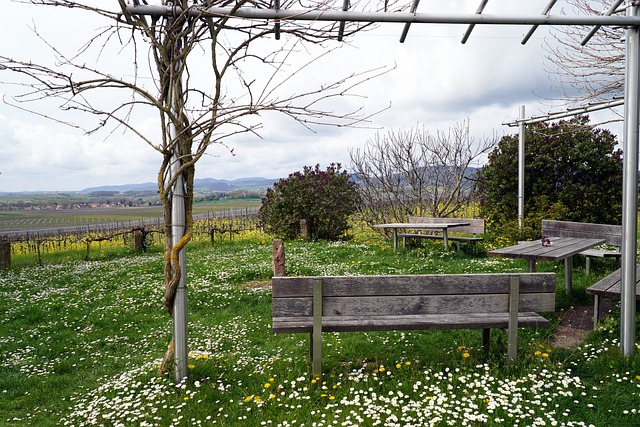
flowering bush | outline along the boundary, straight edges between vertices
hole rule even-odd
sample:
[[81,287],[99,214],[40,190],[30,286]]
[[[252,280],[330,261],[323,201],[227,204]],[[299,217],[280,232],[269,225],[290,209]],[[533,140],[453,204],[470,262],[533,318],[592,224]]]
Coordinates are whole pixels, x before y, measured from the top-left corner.
[[262,223],[266,231],[281,238],[294,239],[300,235],[300,220],[306,220],[309,237],[314,240],[322,239],[329,240],[337,240],[345,235],[349,227],[349,218],[356,210],[359,200],[356,184],[350,181],[346,170],[341,170],[341,164],[332,164],[323,172],[317,164],[314,169],[306,165],[302,172],[296,172],[277,182],[274,187],[267,190],[259,214]]

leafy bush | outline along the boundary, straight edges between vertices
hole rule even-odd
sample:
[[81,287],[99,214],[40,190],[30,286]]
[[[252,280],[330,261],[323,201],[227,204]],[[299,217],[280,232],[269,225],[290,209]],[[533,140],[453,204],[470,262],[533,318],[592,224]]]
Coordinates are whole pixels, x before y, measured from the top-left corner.
[[[552,219],[585,222],[619,224],[621,220],[622,205],[622,151],[615,148],[617,141],[609,131],[592,127],[587,116],[580,116],[570,120],[551,124],[541,123],[527,126],[525,137],[525,229],[529,228],[530,235],[520,237],[539,237],[540,219]],[[503,232],[514,225],[517,220],[518,190],[518,135],[508,135],[503,137],[489,157],[489,161],[477,175],[477,189],[481,204],[481,214],[493,232]]]
[[337,240],[343,237],[349,228],[349,217],[355,212],[359,202],[356,184],[350,181],[346,170],[342,170],[341,165],[333,163],[323,172],[317,164],[314,168],[305,166],[303,171],[290,174],[288,178],[279,180],[272,188],[268,189],[262,203],[259,215],[266,232],[285,239],[294,239],[300,235],[300,220],[306,220],[309,237],[314,240],[320,239]]

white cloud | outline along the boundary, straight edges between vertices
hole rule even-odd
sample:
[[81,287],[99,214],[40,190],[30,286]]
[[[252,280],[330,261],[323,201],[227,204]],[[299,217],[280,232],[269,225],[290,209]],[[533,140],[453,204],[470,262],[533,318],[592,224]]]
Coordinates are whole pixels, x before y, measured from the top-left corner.
[[[247,134],[225,141],[235,151],[235,157],[224,147],[214,145],[197,167],[197,176],[229,179],[256,176],[279,178],[317,163],[323,167],[334,161],[349,167],[349,149],[360,147],[377,133],[423,125],[431,131],[445,130],[469,117],[472,134],[477,138],[516,132],[501,125],[518,117],[518,105],[527,105],[528,115],[550,110],[540,96],[549,96],[551,84],[544,70],[543,38],[549,30],[541,26],[526,46],[519,43],[528,28],[513,26],[476,26],[466,45],[459,43],[467,25],[412,25],[405,43],[398,43],[403,24],[384,24],[374,31],[362,33],[291,80],[289,89],[331,81],[353,72],[387,66],[396,68],[383,76],[366,83],[358,91],[362,98],[340,98],[328,104],[338,112],[363,106],[369,112],[391,107],[373,118],[368,129],[317,127],[311,132],[289,118],[274,114],[262,114],[261,139]],[[155,181],[160,155],[139,139],[118,130],[109,136],[104,133],[88,136],[80,131],[64,127],[0,104],[0,191],[39,190],[77,190],[91,186]],[[62,8],[40,8],[11,2],[5,5],[0,21],[4,32],[20,39],[21,43],[5,43],[0,49],[0,55],[36,59],[50,55],[28,29],[35,22],[42,33],[71,51],[96,32],[96,24]],[[547,1],[515,2],[511,0],[495,0],[488,3],[485,13],[500,14],[540,14]],[[429,2],[419,7],[419,12],[474,13],[479,2],[474,0]],[[121,52],[109,66],[132,66],[126,52]],[[144,129],[155,134],[156,119],[140,116]],[[304,62],[320,52],[321,48],[311,47],[307,56],[298,60]],[[266,68],[257,70],[259,79],[268,77]],[[14,88],[0,85],[1,94],[11,93]],[[114,94],[108,102],[119,103]],[[562,5],[558,4],[554,9],[559,14]],[[270,39],[264,43],[285,43]],[[291,62],[292,69],[303,62]],[[60,27],[74,29],[60,32]]]

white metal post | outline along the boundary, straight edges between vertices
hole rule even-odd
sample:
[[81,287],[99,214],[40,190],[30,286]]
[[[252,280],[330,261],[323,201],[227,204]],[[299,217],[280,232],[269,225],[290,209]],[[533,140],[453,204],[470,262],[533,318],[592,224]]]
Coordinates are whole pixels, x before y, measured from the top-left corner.
[[522,230],[524,218],[524,187],[525,173],[524,174],[525,161],[525,106],[521,105],[519,109],[519,139],[518,162],[518,226],[520,230]]
[[[636,309],[635,305],[637,236],[638,152],[640,116],[639,100],[640,86],[640,33],[637,26],[629,26],[626,31],[626,51],[624,140],[623,189],[622,240],[621,303],[621,350],[626,357],[634,353],[635,346],[635,325]],[[627,15],[637,17],[639,12],[638,1],[634,0],[629,2]]]
[[[176,383],[180,382],[188,376],[187,320],[187,300],[186,277],[186,252],[184,247],[179,253],[179,262],[181,270],[180,280],[177,287],[173,307],[174,354],[175,370],[175,379]],[[180,174],[176,179],[172,194],[172,244],[175,246],[185,234],[186,228],[186,222],[183,179]],[[178,157],[174,155],[172,166],[172,174],[176,174],[180,164]],[[175,137],[175,131],[172,136]]]

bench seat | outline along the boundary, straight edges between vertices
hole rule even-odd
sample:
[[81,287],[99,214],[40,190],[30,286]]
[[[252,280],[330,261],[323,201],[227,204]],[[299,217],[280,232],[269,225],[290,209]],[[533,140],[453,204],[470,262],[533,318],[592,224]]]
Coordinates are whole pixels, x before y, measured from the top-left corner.
[[[448,241],[456,242],[458,245],[458,249],[460,249],[460,243],[471,243],[475,244],[484,240],[484,238],[479,236],[485,234],[485,224],[484,219],[469,219],[465,218],[460,220],[469,223],[469,225],[452,228],[448,230]],[[405,247],[407,238],[440,240],[444,240],[444,236],[440,234],[416,232],[417,233],[406,233],[398,234],[398,237],[402,237],[403,247]],[[408,218],[408,223],[434,223],[451,222],[452,218],[438,218],[416,217],[412,216]]]
[[[617,269],[617,270],[608,275],[587,289],[586,293],[594,296],[594,310],[593,319],[594,329],[596,328],[600,318],[600,297],[615,299],[621,299],[621,269]],[[640,288],[636,282],[636,300],[640,301]],[[636,281],[640,280],[640,265],[638,265],[636,272]]]
[[[403,233],[398,235],[398,237],[402,237],[403,241],[407,238],[419,238],[438,240],[443,240],[443,236],[434,234],[410,233]],[[464,243],[475,243],[480,242],[485,239],[481,237],[455,236],[449,235],[448,238],[449,241],[454,241]]]
[[[496,328],[503,329],[508,327],[509,323],[508,314],[471,313],[462,315],[451,314],[384,316],[362,318],[358,316],[340,316],[336,317],[322,316],[322,332],[390,331],[395,330],[474,329]],[[301,317],[293,318],[282,317],[273,319],[273,333],[299,333],[306,332],[311,333],[313,329],[313,317]],[[518,328],[541,328],[550,326],[550,321],[544,317],[534,312],[521,312],[518,316]]]

